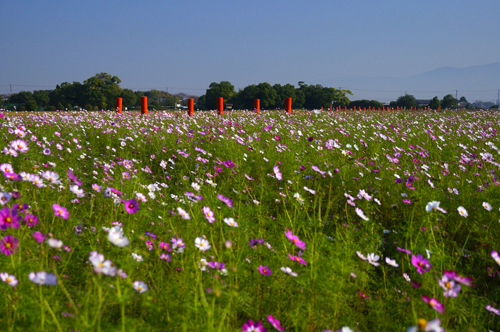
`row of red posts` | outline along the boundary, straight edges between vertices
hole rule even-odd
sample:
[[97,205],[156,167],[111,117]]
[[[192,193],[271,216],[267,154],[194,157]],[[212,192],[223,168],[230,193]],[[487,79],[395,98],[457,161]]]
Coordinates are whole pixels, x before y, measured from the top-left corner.
[[[141,99],[141,114],[148,114],[147,97],[143,96]],[[217,107],[219,115],[223,115],[224,104],[223,101],[223,97],[219,97],[217,100]],[[193,117],[194,113],[194,99],[188,99],[188,115]],[[285,103],[285,111],[291,115],[292,98],[286,98]],[[122,112],[122,98],[116,98],[116,108],[118,113],[121,114]],[[383,106],[382,109],[378,107],[377,111],[403,110],[403,108],[398,106],[396,108],[392,107],[392,108]],[[254,99],[254,109],[257,114],[261,113],[260,112],[260,99]],[[343,107],[338,106],[334,109],[337,111],[341,111]],[[421,108],[414,107],[410,107],[410,110],[421,110]],[[353,109],[356,110],[361,110],[361,107],[354,106]],[[376,110],[376,108],[369,106],[368,110]],[[330,105],[329,109],[331,112],[334,108]],[[347,106],[344,106],[344,110],[347,111]],[[427,111],[428,107],[425,107],[423,109]],[[364,106],[363,111],[368,109]],[[323,107],[320,108],[323,110]]]

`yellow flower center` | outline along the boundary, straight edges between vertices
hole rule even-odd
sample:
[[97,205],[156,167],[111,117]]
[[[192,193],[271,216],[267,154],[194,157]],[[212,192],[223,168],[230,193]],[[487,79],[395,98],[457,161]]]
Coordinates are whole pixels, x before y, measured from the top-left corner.
[[449,290],[451,288],[451,284],[448,282],[446,282],[445,285]]
[[6,241],[5,246],[8,250],[11,246],[12,245],[8,242],[7,243]]
[[424,329],[427,325],[427,321],[425,319],[421,318],[419,320],[418,318],[417,324],[418,328],[423,331]]
[[9,217],[8,217],[4,220],[8,223],[11,223],[12,221],[13,220]]

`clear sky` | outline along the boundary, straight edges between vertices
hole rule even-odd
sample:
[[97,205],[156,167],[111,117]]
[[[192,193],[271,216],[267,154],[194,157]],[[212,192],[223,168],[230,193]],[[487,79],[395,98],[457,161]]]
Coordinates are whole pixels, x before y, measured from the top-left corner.
[[298,80],[310,84],[333,81],[335,87],[342,86],[342,78],[388,76],[405,77],[446,66],[463,67],[500,62],[500,1],[496,0],[332,0],[272,1],[214,0],[210,1],[178,0],[173,1],[93,0],[39,1],[1,0],[0,8],[0,93],[8,93],[11,83],[14,91],[48,89],[63,82],[82,81],[98,73],[106,72],[122,79],[121,87],[136,90],[157,89],[201,95],[211,82],[230,81],[236,89],[263,82],[297,85]]

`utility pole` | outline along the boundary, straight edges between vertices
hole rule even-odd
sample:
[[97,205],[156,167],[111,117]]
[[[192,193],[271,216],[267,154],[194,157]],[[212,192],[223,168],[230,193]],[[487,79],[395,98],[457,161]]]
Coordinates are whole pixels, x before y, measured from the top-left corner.
[[10,84],[10,95],[12,95],[12,84]]

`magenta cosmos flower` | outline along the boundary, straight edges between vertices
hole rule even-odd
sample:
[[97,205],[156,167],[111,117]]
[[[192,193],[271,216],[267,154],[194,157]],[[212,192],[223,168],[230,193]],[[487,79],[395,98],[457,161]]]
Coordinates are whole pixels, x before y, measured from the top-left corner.
[[215,221],[214,212],[209,208],[211,207],[206,206],[202,208],[202,211],[209,223],[213,223]]
[[267,332],[267,329],[263,326],[261,322],[256,322],[255,324],[252,320],[248,320],[242,327],[242,331],[245,332]]
[[139,205],[136,199],[131,199],[123,202],[125,207],[126,212],[130,214],[135,214],[139,209]]
[[427,303],[430,307],[439,312],[443,314],[445,310],[444,305],[440,303],[437,299],[433,298],[429,298],[427,295],[423,295],[422,297],[423,301]]
[[20,223],[21,217],[17,215],[17,210],[15,209],[11,209],[8,207],[4,207],[4,208],[0,210],[0,230],[5,230],[10,227],[14,228],[18,228],[20,227]]
[[284,331],[286,329],[280,325],[280,321],[272,316],[273,315],[268,315],[267,319],[276,330],[280,331]]
[[0,241],[0,253],[4,254],[4,255],[8,256],[16,252],[17,251],[18,243],[18,239],[14,237],[11,235],[7,235],[1,240]]
[[416,256],[412,254],[412,258],[411,263],[417,268],[417,272],[421,274],[423,273],[421,272],[428,272],[432,266],[428,260],[423,258],[420,254]]
[[292,231],[288,231],[284,233],[288,239],[298,247],[303,250],[307,249],[306,248],[306,246],[305,242],[301,241],[298,237],[297,235],[293,235]]
[[69,213],[66,208],[63,207],[57,204],[53,204],[53,208],[55,216],[61,217],[64,219],[68,219],[69,217]]
[[218,193],[217,198],[220,200],[228,206],[231,207],[233,207],[233,203],[234,204],[232,200],[231,199],[224,196],[220,194],[219,195]]
[[261,266],[263,265],[259,266],[258,270],[261,274],[266,275],[272,275],[272,271],[266,266]]
[[304,265],[307,265],[307,262],[300,257],[298,256],[293,256],[289,254],[289,258],[292,260]]

